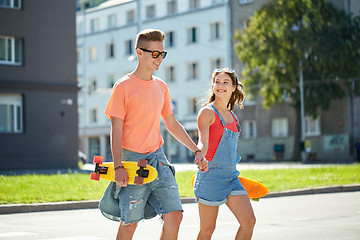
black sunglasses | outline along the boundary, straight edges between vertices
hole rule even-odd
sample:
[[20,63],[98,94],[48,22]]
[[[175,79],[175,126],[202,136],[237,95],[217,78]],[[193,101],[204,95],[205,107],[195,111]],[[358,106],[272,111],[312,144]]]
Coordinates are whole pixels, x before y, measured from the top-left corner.
[[152,54],[152,58],[156,59],[157,58],[161,55],[161,56],[164,60],[165,56],[166,58],[167,52],[163,51],[164,52],[156,51],[152,51],[142,48],[138,48],[146,52],[151,52]]

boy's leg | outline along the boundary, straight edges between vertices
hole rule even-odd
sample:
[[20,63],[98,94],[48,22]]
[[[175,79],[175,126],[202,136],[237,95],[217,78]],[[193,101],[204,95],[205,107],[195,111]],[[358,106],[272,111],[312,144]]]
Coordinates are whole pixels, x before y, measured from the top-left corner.
[[121,223],[119,227],[118,232],[116,238],[116,240],[131,240],[133,236],[137,226],[137,223],[129,224],[123,224]]
[[182,211],[183,211],[177,184],[174,175],[169,167],[169,166],[164,165],[157,168],[157,170],[162,182],[160,185],[152,186],[154,187],[148,199],[152,206],[158,214],[162,216],[164,223],[160,239],[177,239],[178,235],[179,228],[182,218]]
[[177,239],[179,230],[180,224],[182,220],[183,214],[182,216],[182,211],[175,211],[163,215],[163,220],[164,222],[160,238],[160,240],[169,240],[173,239],[175,240]]
[[121,211],[121,218],[122,220],[118,230],[117,236],[117,240],[123,239],[127,240],[132,238],[137,226],[137,222],[144,219],[144,211],[146,203],[151,191],[150,187],[147,185],[129,185],[121,189],[118,196],[119,202],[119,207]]

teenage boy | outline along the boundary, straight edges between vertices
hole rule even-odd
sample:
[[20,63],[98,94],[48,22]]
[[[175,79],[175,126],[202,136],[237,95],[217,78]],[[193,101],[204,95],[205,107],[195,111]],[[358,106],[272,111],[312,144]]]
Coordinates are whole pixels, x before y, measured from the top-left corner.
[[[153,71],[157,71],[160,65],[166,56],[163,45],[165,34],[161,31],[154,29],[147,29],[140,32],[137,36],[135,48],[138,60],[136,69],[123,77],[114,85],[113,91],[106,108],[105,113],[111,120],[111,147],[115,170],[115,180],[117,185],[122,187],[118,194],[121,221],[117,235],[117,240],[132,239],[138,222],[144,218],[144,209],[148,201],[158,214],[162,216],[163,224],[160,239],[177,239],[180,223],[182,219],[182,208],[177,184],[175,180],[173,168],[167,160],[161,148],[163,141],[160,130],[160,118],[162,118],[168,131],[180,142],[193,152],[199,169],[207,171],[207,162],[202,153],[173,115],[170,95],[166,83],[159,78],[152,75]],[[142,185],[127,185],[128,175],[122,164],[123,160],[136,161],[142,158],[148,159],[148,163],[156,168],[158,172],[158,179],[150,183]]]

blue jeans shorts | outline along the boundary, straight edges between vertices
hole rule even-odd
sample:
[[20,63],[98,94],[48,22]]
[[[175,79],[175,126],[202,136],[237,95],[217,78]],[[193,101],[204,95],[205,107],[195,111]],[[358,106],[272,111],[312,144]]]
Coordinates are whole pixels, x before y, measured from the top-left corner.
[[141,158],[145,158],[148,159],[148,163],[158,171],[158,178],[150,183],[142,185],[129,185],[125,187],[116,186],[118,191],[115,192],[119,195],[114,197],[119,199],[119,206],[121,213],[121,221],[127,224],[138,222],[144,218],[145,207],[149,202],[158,215],[162,215],[176,211],[183,211],[177,184],[175,178],[175,173],[173,168],[167,160],[161,148],[153,153],[143,154],[132,152],[123,148],[122,159],[128,161],[136,161]]

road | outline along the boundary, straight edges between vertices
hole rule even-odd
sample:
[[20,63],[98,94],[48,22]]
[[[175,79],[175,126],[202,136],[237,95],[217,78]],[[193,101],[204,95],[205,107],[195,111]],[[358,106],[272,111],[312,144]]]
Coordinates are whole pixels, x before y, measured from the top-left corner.
[[[333,240],[337,239],[352,240],[360,240],[360,192],[320,194],[272,198],[268,198],[252,203],[257,219],[253,239],[258,240],[262,239],[273,240],[285,239],[297,240],[310,239],[314,240],[321,239]],[[28,239],[45,240],[96,240],[115,239],[118,223],[105,219],[97,209],[84,209],[80,210],[57,211],[11,214],[0,215],[0,240],[24,240]],[[233,239],[237,228],[236,220],[225,206],[221,206],[216,229],[213,236],[212,240],[222,240]],[[179,235],[180,240],[195,239],[199,226],[196,204],[192,203],[183,205],[185,212]],[[158,239],[161,226],[159,217],[139,223],[134,239]]]

